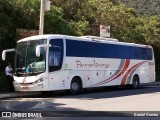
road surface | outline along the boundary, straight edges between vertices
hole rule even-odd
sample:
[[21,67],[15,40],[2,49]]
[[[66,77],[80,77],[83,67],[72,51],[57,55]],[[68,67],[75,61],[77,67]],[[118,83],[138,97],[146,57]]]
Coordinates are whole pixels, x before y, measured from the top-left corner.
[[0,100],[0,111],[10,111],[14,112],[18,111],[23,112],[36,112],[34,111],[41,112],[43,116],[44,115],[48,116],[57,117],[67,117],[65,116],[72,117],[76,116],[87,117],[85,116],[92,117],[99,117],[130,116],[139,116],[144,117],[143,115],[145,115],[145,117],[155,116],[160,116],[160,85],[147,85],[149,86],[144,86],[138,89],[115,88],[111,88],[107,89],[105,88],[95,89],[89,89],[81,94],[79,95],[69,95],[65,92],[57,92],[50,96],[44,96],[42,95],[38,96],[34,96],[26,98],[16,98],[6,99]]

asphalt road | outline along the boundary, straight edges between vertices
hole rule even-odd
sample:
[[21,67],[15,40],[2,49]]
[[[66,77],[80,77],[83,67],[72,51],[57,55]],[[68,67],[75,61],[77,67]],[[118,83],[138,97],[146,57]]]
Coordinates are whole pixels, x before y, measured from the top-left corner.
[[160,85],[147,85],[149,86],[144,86],[138,89],[115,88],[109,88],[89,89],[81,94],[79,95],[69,95],[65,92],[57,92],[49,96],[40,95],[38,96],[34,96],[26,98],[18,98],[6,99],[0,100],[0,111],[29,112],[41,112],[43,116],[58,117],[58,118],[55,119],[59,119],[59,117],[91,117],[113,117],[118,116],[116,117],[125,116],[137,116],[146,117],[150,120],[150,116],[156,116],[156,115],[160,116]]

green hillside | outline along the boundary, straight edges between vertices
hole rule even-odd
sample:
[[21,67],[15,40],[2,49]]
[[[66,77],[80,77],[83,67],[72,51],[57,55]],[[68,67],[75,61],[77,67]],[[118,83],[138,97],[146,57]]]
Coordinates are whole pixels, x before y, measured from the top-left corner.
[[124,3],[127,7],[131,7],[135,8],[138,15],[145,15],[149,16],[158,15],[160,18],[160,0],[116,0],[116,1]]

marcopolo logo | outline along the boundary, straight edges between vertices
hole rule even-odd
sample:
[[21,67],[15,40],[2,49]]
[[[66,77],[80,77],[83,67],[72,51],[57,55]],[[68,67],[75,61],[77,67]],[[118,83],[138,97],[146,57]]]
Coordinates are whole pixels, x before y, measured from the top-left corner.
[[11,114],[11,112],[2,112],[2,117],[12,117]]

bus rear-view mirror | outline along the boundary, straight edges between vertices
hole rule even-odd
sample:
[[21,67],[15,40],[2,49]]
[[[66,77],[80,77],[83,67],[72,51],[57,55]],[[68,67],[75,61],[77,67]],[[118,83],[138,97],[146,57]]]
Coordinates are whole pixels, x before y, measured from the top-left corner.
[[36,56],[39,57],[40,57],[40,48],[39,44],[36,48]]
[[5,61],[6,57],[6,53],[9,52],[14,52],[16,50],[14,49],[6,49],[8,50],[4,50],[2,53],[2,60]]
[[47,47],[51,47],[51,45],[49,44],[41,44],[43,45],[38,45],[36,48],[36,56],[39,57],[40,57],[40,48],[42,47],[46,48]]
[[6,57],[6,53],[5,49],[2,53],[2,60],[5,61]]

